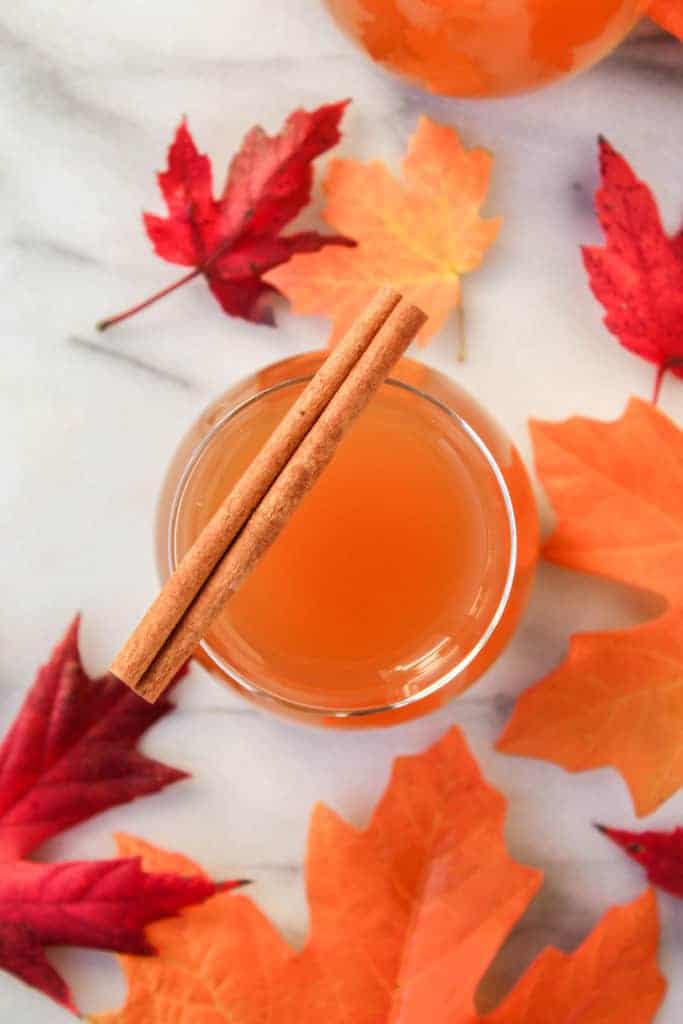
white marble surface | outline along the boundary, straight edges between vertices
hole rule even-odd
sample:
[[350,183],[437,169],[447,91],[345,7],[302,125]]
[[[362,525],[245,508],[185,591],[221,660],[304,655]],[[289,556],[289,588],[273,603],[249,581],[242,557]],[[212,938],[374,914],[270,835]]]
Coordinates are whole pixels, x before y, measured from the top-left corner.
[[[631,393],[649,395],[653,371],[610,340],[586,283],[577,245],[599,238],[590,206],[596,178],[595,135],[603,131],[654,185],[671,228],[681,213],[683,47],[646,26],[606,62],[585,76],[536,95],[491,104],[432,99],[374,69],[336,32],[316,0],[206,0],[199,5],[180,0],[94,4],[89,0],[22,0],[0,14],[0,179],[1,281],[0,459],[3,470],[0,728],[9,723],[35,670],[78,607],[84,611],[83,644],[88,667],[100,671],[155,585],[150,536],[154,501],[165,464],[179,435],[213,394],[246,373],[286,354],[323,344],[324,321],[292,318],[282,306],[277,331],[229,320],[199,281],[111,335],[96,340],[93,322],[172,280],[176,271],[153,256],[139,221],[139,210],[160,208],[153,177],[180,115],[186,112],[199,142],[222,168],[246,128],[257,120],[274,130],[291,107],[353,96],[341,152],[396,162],[422,110],[459,127],[467,142],[488,145],[497,156],[489,212],[502,212],[507,223],[483,270],[465,282],[470,355],[464,367],[454,364],[454,339],[446,330],[424,357],[451,372],[495,411],[528,455],[525,417],[559,418],[576,411],[611,418]],[[462,726],[487,775],[509,798],[508,837],[513,855],[546,871],[545,887],[491,971],[500,990],[549,942],[571,950],[608,906],[642,891],[643,875],[589,827],[594,819],[625,825],[635,822],[625,785],[610,769],[572,777],[554,766],[503,757],[491,749],[516,694],[559,660],[571,631],[624,625],[649,613],[645,598],[548,567],[543,568],[524,624],[503,660],[466,696],[431,718],[383,733],[323,734],[258,714],[196,669],[179,694],[179,709],[145,739],[145,750],[192,772],[192,780],[73,829],[43,851],[52,858],[111,855],[113,829],[127,830],[192,855],[217,876],[251,876],[254,896],[296,944],[307,928],[300,867],[311,805],[322,798],[356,823],[364,822],[397,753],[419,750],[454,721]],[[114,1007],[125,991],[113,956],[61,950],[54,954],[86,1012]],[[661,959],[671,990],[657,1022],[675,1024],[683,1019],[683,904],[660,894],[663,929]],[[57,1024],[69,1016],[7,975],[0,975],[0,1021]],[[647,821],[668,828],[683,821],[683,795],[678,794]],[[683,382],[666,381],[661,406],[683,419]],[[78,338],[104,345],[108,354],[79,345]]]

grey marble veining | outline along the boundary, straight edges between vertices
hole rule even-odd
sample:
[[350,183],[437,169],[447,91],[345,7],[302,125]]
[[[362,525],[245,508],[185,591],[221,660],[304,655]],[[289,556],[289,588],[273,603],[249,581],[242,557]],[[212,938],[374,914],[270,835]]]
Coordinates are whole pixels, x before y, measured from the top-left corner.
[[[496,160],[487,212],[504,214],[504,231],[481,271],[464,280],[468,353],[465,365],[455,363],[456,326],[449,324],[422,357],[457,377],[498,415],[528,458],[527,417],[617,416],[629,394],[650,395],[653,371],[610,339],[586,283],[578,245],[600,239],[592,210],[598,132],[606,134],[653,186],[672,230],[681,219],[683,47],[646,22],[607,60],[587,74],[538,94],[495,102],[462,102],[425,95],[372,67],[332,26],[320,5],[309,0],[207,0],[199,7],[176,0],[93,5],[89,0],[26,0],[0,13],[0,279],[4,298],[0,308],[0,462],[3,467],[3,597],[0,614],[0,729],[7,727],[36,668],[78,607],[84,612],[83,647],[88,667],[99,672],[156,586],[150,537],[154,504],[165,467],[178,438],[210,398],[243,375],[288,354],[324,345],[327,325],[319,318],[295,318],[278,302],[276,330],[229,320],[199,280],[107,335],[95,333],[95,322],[173,281],[180,271],[154,257],[139,220],[141,209],[161,210],[154,178],[178,120],[186,113],[199,145],[212,155],[217,183],[245,130],[256,120],[274,131],[290,109],[352,95],[339,154],[386,159],[395,171],[420,112],[457,126],[467,143],[489,146]],[[561,660],[572,631],[624,627],[658,613],[656,600],[613,585],[543,566],[524,622],[505,656],[470,693],[430,718],[382,733],[322,733],[267,718],[195,670],[178,695],[179,709],[145,738],[144,749],[191,772],[193,777],[157,796],[106,813],[49,843],[46,856],[72,858],[111,855],[114,829],[136,833],[194,857],[217,876],[251,876],[254,896],[296,946],[304,940],[307,923],[302,867],[310,809],[321,798],[359,826],[366,822],[396,755],[420,750],[455,722],[462,727],[486,775],[510,801],[506,832],[513,856],[545,870],[545,886],[483,980],[479,1006],[490,1009],[544,945],[574,949],[610,904],[632,898],[643,889],[643,875],[590,826],[595,820],[630,826],[636,822],[625,785],[611,769],[572,776],[551,765],[503,757],[492,746],[520,692]],[[125,990],[115,960],[105,954],[68,950],[54,953],[86,1012],[111,1008]],[[679,1024],[683,1016],[683,905],[661,894],[662,961],[671,989],[657,1024]],[[0,974],[0,1021],[53,1024],[73,1019],[10,978]],[[681,793],[646,820],[655,828],[683,822]],[[683,383],[665,381],[662,407],[683,421]]]
[[187,377],[165,370],[154,364],[139,358],[131,353],[107,346],[87,338],[71,335],[66,339],[67,343],[74,345],[105,358],[119,361],[159,379],[168,382],[185,389],[192,389],[192,383]]

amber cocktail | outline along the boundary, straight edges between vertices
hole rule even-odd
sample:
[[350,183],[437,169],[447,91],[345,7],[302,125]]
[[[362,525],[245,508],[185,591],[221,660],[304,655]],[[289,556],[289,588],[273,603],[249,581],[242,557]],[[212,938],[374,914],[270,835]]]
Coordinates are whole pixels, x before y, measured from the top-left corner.
[[[478,405],[445,376],[405,359],[345,438],[333,460],[275,542],[214,623],[201,646],[200,659],[227,682],[258,703],[310,721],[341,726],[388,724],[426,712],[470,685],[491,664],[511,634],[523,606],[537,551],[537,517],[527,477],[516,450]],[[322,361],[321,353],[286,360],[230,390],[209,407],[181,445],[167,476],[159,511],[158,556],[162,577],[170,573]]]
[[643,0],[324,0],[338,24],[379,63],[438,93],[463,97],[500,96],[535,88],[589,67],[617,45],[649,5]]

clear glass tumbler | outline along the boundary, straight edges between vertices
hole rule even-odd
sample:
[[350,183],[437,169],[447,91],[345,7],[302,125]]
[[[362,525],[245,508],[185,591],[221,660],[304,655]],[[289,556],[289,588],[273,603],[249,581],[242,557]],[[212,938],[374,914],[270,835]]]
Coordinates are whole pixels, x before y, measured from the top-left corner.
[[[309,722],[346,728],[393,724],[425,713],[472,685],[496,659],[513,632],[524,606],[538,553],[537,510],[525,468],[514,446],[485,410],[446,375],[405,358],[351,430],[333,460],[277,540],[215,622],[196,655],[220,679],[263,707]],[[325,357],[322,352],[280,361],[226,391],[205,410],[180,444],[166,475],[158,510],[157,557],[162,580],[168,576],[234,482]]]

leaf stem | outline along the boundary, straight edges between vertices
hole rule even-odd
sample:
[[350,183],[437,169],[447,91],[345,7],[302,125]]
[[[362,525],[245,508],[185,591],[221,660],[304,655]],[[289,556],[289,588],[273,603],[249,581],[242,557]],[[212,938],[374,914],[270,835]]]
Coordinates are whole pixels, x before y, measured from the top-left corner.
[[673,357],[658,364],[657,369],[654,386],[652,400],[652,405],[657,405],[660,395],[661,386],[663,378],[666,372],[672,369],[683,367],[683,357]]
[[146,308],[196,277],[205,273],[230,247],[233,242],[233,237],[228,237],[218,244],[214,251],[197,265],[194,269],[172,284],[161,290],[142,302],[121,313],[97,322],[96,327],[98,331],[104,331],[122,321]]
[[143,310],[198,276],[203,272],[203,267],[197,267],[170,285],[162,289],[143,301],[116,315],[104,319],[97,322],[96,327],[98,331],[104,331]]

